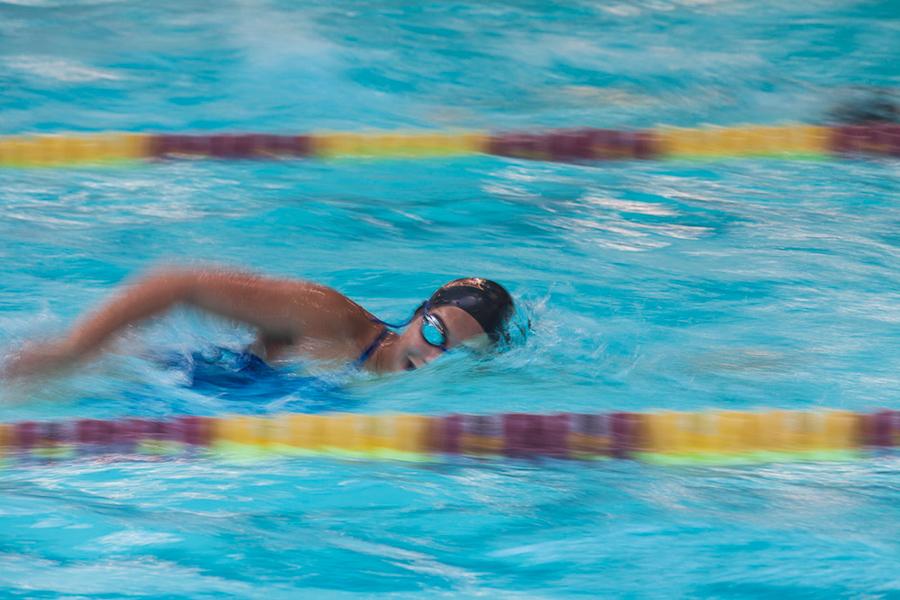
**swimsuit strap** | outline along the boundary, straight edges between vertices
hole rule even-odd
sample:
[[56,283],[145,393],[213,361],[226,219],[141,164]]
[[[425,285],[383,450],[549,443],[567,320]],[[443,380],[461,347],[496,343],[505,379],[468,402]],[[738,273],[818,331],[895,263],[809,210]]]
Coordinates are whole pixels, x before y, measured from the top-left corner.
[[358,358],[354,361],[353,365],[357,368],[361,368],[381,344],[390,332],[388,328],[384,327],[379,334],[365,349]]
[[369,317],[370,321],[383,327],[381,332],[373,341],[352,364],[356,368],[361,368],[374,352],[381,344],[388,335],[391,329],[399,329],[409,324],[415,317],[418,310],[426,305],[424,301],[416,310],[411,317],[402,323],[389,323],[371,315]]

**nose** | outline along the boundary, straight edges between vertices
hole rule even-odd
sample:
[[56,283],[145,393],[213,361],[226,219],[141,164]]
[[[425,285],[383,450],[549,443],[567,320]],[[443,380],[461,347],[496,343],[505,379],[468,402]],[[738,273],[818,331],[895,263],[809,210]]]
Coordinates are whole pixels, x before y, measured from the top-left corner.
[[440,349],[430,346],[428,346],[422,354],[422,357],[426,363],[434,360],[439,357],[443,353]]
[[417,346],[414,351],[409,354],[409,359],[417,369],[418,368],[438,358],[443,352],[438,348],[423,343]]

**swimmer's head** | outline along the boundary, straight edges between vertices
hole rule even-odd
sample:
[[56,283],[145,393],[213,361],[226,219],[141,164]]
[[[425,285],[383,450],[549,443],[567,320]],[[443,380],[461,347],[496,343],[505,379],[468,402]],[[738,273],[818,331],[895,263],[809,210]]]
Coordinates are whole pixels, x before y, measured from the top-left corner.
[[445,351],[458,347],[466,347],[480,350],[489,348],[499,341],[507,338],[507,325],[514,310],[513,300],[508,292],[496,282],[481,278],[465,278],[452,281],[438,288],[425,303],[419,306],[401,338],[407,360],[406,368],[416,368],[435,359]]

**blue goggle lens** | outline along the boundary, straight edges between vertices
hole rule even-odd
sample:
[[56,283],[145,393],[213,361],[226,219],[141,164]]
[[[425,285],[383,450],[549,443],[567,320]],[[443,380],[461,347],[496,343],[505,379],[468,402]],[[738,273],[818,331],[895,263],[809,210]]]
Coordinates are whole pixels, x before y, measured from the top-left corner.
[[446,334],[440,322],[435,317],[426,314],[423,318],[421,329],[421,334],[424,340],[430,345],[442,348],[446,347],[447,341]]

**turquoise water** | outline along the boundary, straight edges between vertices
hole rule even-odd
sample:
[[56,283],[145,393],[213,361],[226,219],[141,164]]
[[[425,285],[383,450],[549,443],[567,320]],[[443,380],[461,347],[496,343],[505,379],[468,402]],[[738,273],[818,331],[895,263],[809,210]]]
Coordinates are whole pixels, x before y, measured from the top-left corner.
[[[184,311],[127,335],[117,353],[68,378],[0,391],[0,420],[341,409],[362,412],[586,411],[769,407],[898,408],[900,373],[900,163],[893,161],[792,162],[769,160],[569,165],[477,157],[426,161],[239,162],[189,161],[106,169],[0,170],[0,341],[11,350],[25,339],[60,331],[130,276],[160,262],[221,263],[331,284],[385,319],[401,320],[440,283],[467,274],[486,276],[507,284],[533,325],[527,342],[486,361],[453,355],[417,372],[381,378],[352,377],[286,390],[250,389],[234,398],[189,388],[184,373],[149,358],[155,352],[241,346],[251,333]],[[392,594],[399,597],[895,597],[900,595],[900,479],[895,456],[853,462],[717,468],[662,468],[632,463],[478,462],[423,466],[303,458],[237,465],[221,460],[78,461],[0,470],[0,595],[31,597],[341,597]],[[0,3],[0,134],[105,130],[289,132],[330,129],[613,127],[819,121],[841,98],[899,85],[898,3],[655,2],[632,3],[393,3],[226,3],[166,2],[138,5],[109,1]]]

